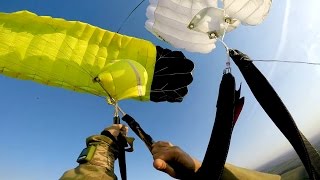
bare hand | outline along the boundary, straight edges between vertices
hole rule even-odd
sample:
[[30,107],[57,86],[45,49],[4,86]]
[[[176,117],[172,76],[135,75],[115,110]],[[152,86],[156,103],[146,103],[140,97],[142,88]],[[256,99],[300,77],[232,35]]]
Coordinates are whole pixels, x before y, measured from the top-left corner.
[[162,171],[166,173],[172,177],[177,178],[189,177],[195,174],[196,171],[201,167],[201,163],[197,160],[193,158],[183,151],[183,150],[176,146],[173,146],[170,142],[166,142],[161,141],[154,143],[152,146],[152,152],[154,160],[153,165],[156,169]]
[[109,131],[116,139],[119,134],[120,133],[124,136],[126,137],[128,132],[128,127],[122,124],[113,124],[112,126],[105,128],[105,131]]

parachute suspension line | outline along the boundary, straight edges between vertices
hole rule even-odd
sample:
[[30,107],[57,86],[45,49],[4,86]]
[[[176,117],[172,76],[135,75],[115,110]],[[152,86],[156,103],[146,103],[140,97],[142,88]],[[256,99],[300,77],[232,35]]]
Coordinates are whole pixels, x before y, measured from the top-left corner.
[[229,49],[229,48],[225,42],[219,38],[216,39],[221,42],[228,53]]
[[114,107],[114,111],[115,109],[114,116],[114,117],[118,117],[119,115],[118,102],[117,102],[113,105]]
[[114,105],[114,117],[119,117],[119,111],[123,117],[124,116],[127,114],[120,108],[120,107],[117,100],[114,99],[107,91],[102,85],[99,81],[99,85],[105,90],[107,94],[109,99],[107,100],[108,104],[112,105],[113,107]]
[[224,27],[223,34],[221,38],[217,38],[217,40],[221,42],[226,50],[226,56],[227,58],[226,63],[226,67],[223,72],[224,73],[222,74],[231,73],[231,69],[230,62],[231,62],[229,54],[229,48],[225,42],[224,43],[224,38],[229,25],[228,19],[226,19],[226,26]]
[[120,115],[119,114],[123,115],[121,116],[125,116],[126,114],[120,107],[118,102],[114,103],[116,104],[111,104],[114,106],[115,110],[114,115],[115,117]]
[[142,0],[129,14],[125,19],[124,22],[123,20],[118,30],[117,29],[117,33],[119,33],[123,26],[126,21],[127,23],[127,21],[133,13],[145,0]]
[[120,108],[119,104],[117,107],[119,112],[123,115],[121,116],[125,116],[127,114]]
[[269,60],[263,59],[265,60],[259,59],[255,59],[257,60],[252,60],[250,61],[263,62],[275,62],[286,63],[297,64],[301,64],[316,65],[320,65],[320,63],[310,62],[302,61],[298,61],[282,60]]

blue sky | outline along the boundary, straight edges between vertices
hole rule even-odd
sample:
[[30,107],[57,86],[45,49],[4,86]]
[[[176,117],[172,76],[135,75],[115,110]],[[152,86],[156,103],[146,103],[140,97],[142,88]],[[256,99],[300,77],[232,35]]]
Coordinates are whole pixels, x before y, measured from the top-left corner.
[[[64,171],[76,166],[75,160],[84,146],[86,137],[98,133],[105,127],[112,123],[112,114],[113,110],[103,99],[87,94],[83,94],[26,81],[0,76],[1,87],[0,92],[1,97],[0,110],[1,117],[0,136],[0,157],[2,161],[0,168],[0,179],[21,180],[54,180],[59,178]],[[226,57],[224,48],[219,43],[216,48],[211,54],[203,54],[184,52],[186,56],[195,63],[194,80],[189,89],[189,93],[182,103],[157,103],[126,100],[120,103],[121,107],[137,119],[145,130],[156,140],[167,140],[179,146],[198,159],[202,161],[208,142],[215,115],[215,108],[218,90]],[[318,51],[320,47],[320,18],[318,10],[319,4],[316,0],[305,2],[285,1],[274,1],[269,15],[262,24],[254,27],[242,26],[227,35],[225,40],[229,47],[238,49],[248,54],[254,59],[276,59],[298,61],[320,62]],[[228,159],[230,163],[249,168],[255,168],[287,151],[290,145],[257,103],[236,66],[232,63],[232,72],[236,78],[238,86],[242,82],[242,93],[246,98],[245,106],[234,130]],[[320,78],[320,66],[294,64],[257,62],[255,63],[268,78],[294,117],[299,128],[307,137],[311,137],[320,131],[320,112],[318,108],[320,87],[318,83]],[[140,1],[138,0],[97,1],[73,0],[66,1],[58,0],[49,0],[45,1],[33,0],[26,1],[13,0],[0,2],[0,12],[12,12],[20,10],[28,10],[41,15],[47,15],[86,22],[115,32],[129,13]],[[129,179],[172,179],[166,175],[153,169],[152,164],[152,157],[142,142],[138,138],[135,143],[135,152],[127,154],[127,171]],[[122,28],[121,33],[149,40],[159,46],[175,49],[156,38],[144,28],[145,12],[148,2],[146,1],[139,7]],[[133,136],[132,132],[128,133]]]

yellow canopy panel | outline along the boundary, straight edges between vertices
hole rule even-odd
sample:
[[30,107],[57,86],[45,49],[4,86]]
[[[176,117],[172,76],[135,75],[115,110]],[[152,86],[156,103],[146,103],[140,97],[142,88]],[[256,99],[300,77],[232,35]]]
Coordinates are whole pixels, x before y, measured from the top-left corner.
[[[0,13],[0,72],[8,76],[20,79],[26,79],[53,86],[61,87],[81,92],[85,92],[101,96],[107,96],[107,91],[115,100],[120,100],[125,98],[140,97],[139,100],[149,100],[151,84],[152,82],[156,57],[156,48],[151,42],[144,40],[115,33],[84,23],[77,21],[67,21],[63,19],[48,17],[50,16],[39,16],[27,11],[21,11],[13,13]],[[93,81],[96,77],[100,80],[97,82]]]

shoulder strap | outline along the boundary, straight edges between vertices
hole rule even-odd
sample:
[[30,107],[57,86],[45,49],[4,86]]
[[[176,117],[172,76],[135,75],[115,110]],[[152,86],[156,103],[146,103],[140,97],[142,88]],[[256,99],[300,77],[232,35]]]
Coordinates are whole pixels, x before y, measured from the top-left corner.
[[220,179],[223,172],[228,152],[232,133],[235,122],[239,115],[242,108],[244,102],[244,98],[240,98],[240,90],[238,91],[235,90],[235,80],[231,73],[227,73],[222,76],[217,103],[216,117],[207,149],[201,168],[197,171],[196,175],[197,179]]
[[291,115],[283,103],[278,95],[268,81],[258,69],[254,65],[248,56],[244,54],[237,50],[231,50],[230,55],[233,60],[239,68],[246,81],[250,88],[253,94],[262,107],[271,119],[288,140],[291,144],[297,153],[301,160],[311,180],[312,179],[320,179],[320,155],[305,137],[299,130],[294,121]]

